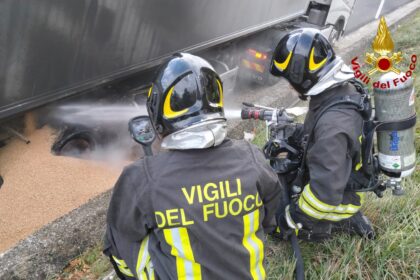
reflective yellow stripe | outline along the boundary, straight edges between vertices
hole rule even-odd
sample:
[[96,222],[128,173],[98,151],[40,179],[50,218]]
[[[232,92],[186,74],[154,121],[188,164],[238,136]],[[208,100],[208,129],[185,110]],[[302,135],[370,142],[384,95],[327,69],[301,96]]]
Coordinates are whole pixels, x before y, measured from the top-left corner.
[[220,107],[223,107],[223,88],[221,83],[217,78],[216,80],[216,81],[218,85],[219,93],[220,97],[219,95],[220,100],[219,103],[216,104]]
[[146,266],[148,274],[149,280],[155,280],[154,268],[152,263],[153,262],[149,261]]
[[323,59],[321,62],[317,63],[315,63],[314,58],[314,46],[311,50],[309,61],[309,69],[310,71],[314,71],[318,69],[324,65],[327,60],[327,58]]
[[274,62],[274,63],[276,67],[279,71],[284,71],[287,67],[290,61],[292,54],[292,52],[290,52],[288,56],[285,60],[285,61],[281,63],[276,61],[275,59]]
[[113,256],[112,257],[116,263],[118,268],[122,274],[123,274],[130,277],[134,277],[133,273],[131,271],[128,267],[124,260],[116,258],[117,257]]
[[178,248],[175,247],[174,242],[172,236],[172,229],[164,229],[164,236],[166,241],[171,247],[171,254],[176,257],[176,262],[178,279],[181,279],[181,276],[185,276],[185,270],[184,259],[180,257],[181,253]]
[[340,221],[347,218],[349,218],[354,214],[344,214],[326,213],[320,212],[315,209],[312,207],[305,201],[301,198],[298,200],[299,207],[303,212],[309,216],[319,220]]
[[148,252],[148,248],[149,236],[145,236],[147,237],[142,241],[139,251],[136,267],[136,272],[139,279],[142,280],[144,279],[147,280],[146,272],[145,269],[148,263],[150,263],[150,256]]
[[152,92],[153,86],[154,85],[152,85],[149,90],[148,93],[148,98],[150,98]]
[[306,185],[302,194],[303,198],[301,197],[300,200],[303,199],[304,198],[310,205],[315,210],[322,212],[332,212],[340,214],[340,213],[345,214],[353,214],[357,212],[360,208],[360,206],[358,206],[350,204],[345,205],[341,204],[337,206],[327,204],[323,202],[316,198],[316,197],[312,192],[310,188],[310,184]]
[[176,257],[177,275],[179,280],[187,280],[194,279],[201,280],[201,265],[195,262],[191,246],[187,229],[183,227],[178,228],[164,229],[163,231],[166,242],[171,246],[171,254]]
[[263,266],[264,252],[264,247],[263,242],[255,235],[259,228],[259,209],[255,210],[255,211],[243,216],[244,228],[243,246],[246,248],[250,255],[250,272],[253,280],[261,280],[266,278],[266,274],[265,270]]
[[170,100],[174,90],[174,87],[172,87],[167,94],[165,98],[163,109],[163,116],[169,119],[178,117],[182,115],[188,111],[188,109],[184,109],[180,111],[173,111],[170,105]]
[[360,198],[360,205],[362,206],[364,204],[365,200],[366,193],[364,192],[356,192],[356,193]]
[[[357,171],[361,169],[362,165],[362,155],[360,152],[360,162],[356,164],[355,169]],[[362,138],[363,138],[361,134],[358,139],[360,144],[362,144]]]

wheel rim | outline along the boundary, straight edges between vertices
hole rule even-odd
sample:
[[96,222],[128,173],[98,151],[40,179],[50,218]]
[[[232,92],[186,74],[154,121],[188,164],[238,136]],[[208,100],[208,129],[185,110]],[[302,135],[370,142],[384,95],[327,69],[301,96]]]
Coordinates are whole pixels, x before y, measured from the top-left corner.
[[330,40],[329,40],[331,44],[335,44],[333,43],[337,42],[339,34],[339,30],[337,30],[334,26],[333,30],[330,35]]

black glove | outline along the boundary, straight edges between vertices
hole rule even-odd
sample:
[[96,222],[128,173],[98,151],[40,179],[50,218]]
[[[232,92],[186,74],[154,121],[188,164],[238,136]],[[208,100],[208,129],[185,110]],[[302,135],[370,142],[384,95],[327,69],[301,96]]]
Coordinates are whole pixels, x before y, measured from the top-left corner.
[[292,233],[297,235],[299,230],[302,229],[302,224],[295,220],[292,213],[294,213],[295,205],[293,202],[292,204],[286,205],[283,209],[283,207],[279,208],[276,214],[277,223],[278,227],[275,235],[280,238],[283,239],[288,239]]
[[291,208],[290,212],[291,218],[293,221],[297,222],[302,226],[298,233],[298,239],[311,242],[321,242],[330,238],[331,236],[331,222],[327,221],[315,221],[311,219],[300,211],[296,211],[297,205],[293,205],[296,207]]
[[293,203],[286,206],[282,211],[278,211],[277,220],[279,229],[276,234],[276,237],[287,240],[291,234],[297,234],[298,239],[311,242],[320,242],[326,240],[331,237],[331,223],[327,222],[320,221],[316,223],[304,223],[307,221],[304,217],[300,217],[296,211],[295,212],[297,205]]

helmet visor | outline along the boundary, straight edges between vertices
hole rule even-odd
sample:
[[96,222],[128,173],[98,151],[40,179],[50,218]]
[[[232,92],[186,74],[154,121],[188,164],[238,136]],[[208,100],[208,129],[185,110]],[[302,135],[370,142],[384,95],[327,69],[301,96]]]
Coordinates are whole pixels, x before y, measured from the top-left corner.
[[309,61],[308,65],[309,71],[314,72],[318,71],[320,69],[324,66],[327,61],[327,59],[331,56],[331,52],[328,48],[329,44],[322,36],[318,36],[314,41],[313,45],[310,51],[309,57]]
[[173,118],[178,117],[186,113],[190,107],[191,107],[196,103],[198,94],[198,89],[196,81],[192,73],[187,75],[182,78],[174,85],[170,87],[166,95],[163,109],[165,117],[169,119]]
[[223,107],[223,94],[222,83],[219,77],[212,71],[206,69],[202,69],[202,73],[201,78],[202,86],[204,93],[203,95],[205,96],[210,106],[215,107]]
[[281,75],[281,73],[287,70],[291,60],[296,43],[299,37],[299,34],[293,34],[291,35],[283,38],[279,43],[273,55],[273,63],[274,71],[272,71],[274,75]]

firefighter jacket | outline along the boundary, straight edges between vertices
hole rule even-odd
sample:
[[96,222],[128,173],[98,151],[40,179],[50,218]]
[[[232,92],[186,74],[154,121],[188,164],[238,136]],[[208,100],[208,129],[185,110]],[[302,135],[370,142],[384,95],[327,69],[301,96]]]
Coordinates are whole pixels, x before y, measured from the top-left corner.
[[107,215],[107,229],[104,252],[111,258],[120,275],[125,278],[152,279],[264,279],[266,274],[263,262],[264,254],[265,233],[271,232],[276,226],[274,215],[280,200],[280,195],[278,177],[266,161],[263,154],[255,146],[243,141],[235,141],[226,139],[221,145],[207,149],[183,150],[173,150],[140,160],[125,168],[115,186]]
[[319,121],[314,125],[318,115],[325,106],[336,100],[345,96],[360,95],[352,84],[345,84],[326,91],[320,95],[311,97],[309,105],[309,110],[304,123],[304,134],[308,135],[312,129],[314,134],[308,145],[306,163],[307,177],[306,184],[298,201],[294,218],[303,224],[304,228],[311,229],[315,222],[323,221],[337,222],[349,218],[359,210],[363,202],[364,194],[351,191],[346,188],[351,173],[361,168],[361,147],[363,123],[363,119],[359,111],[353,106],[337,105],[329,109],[320,116]]

